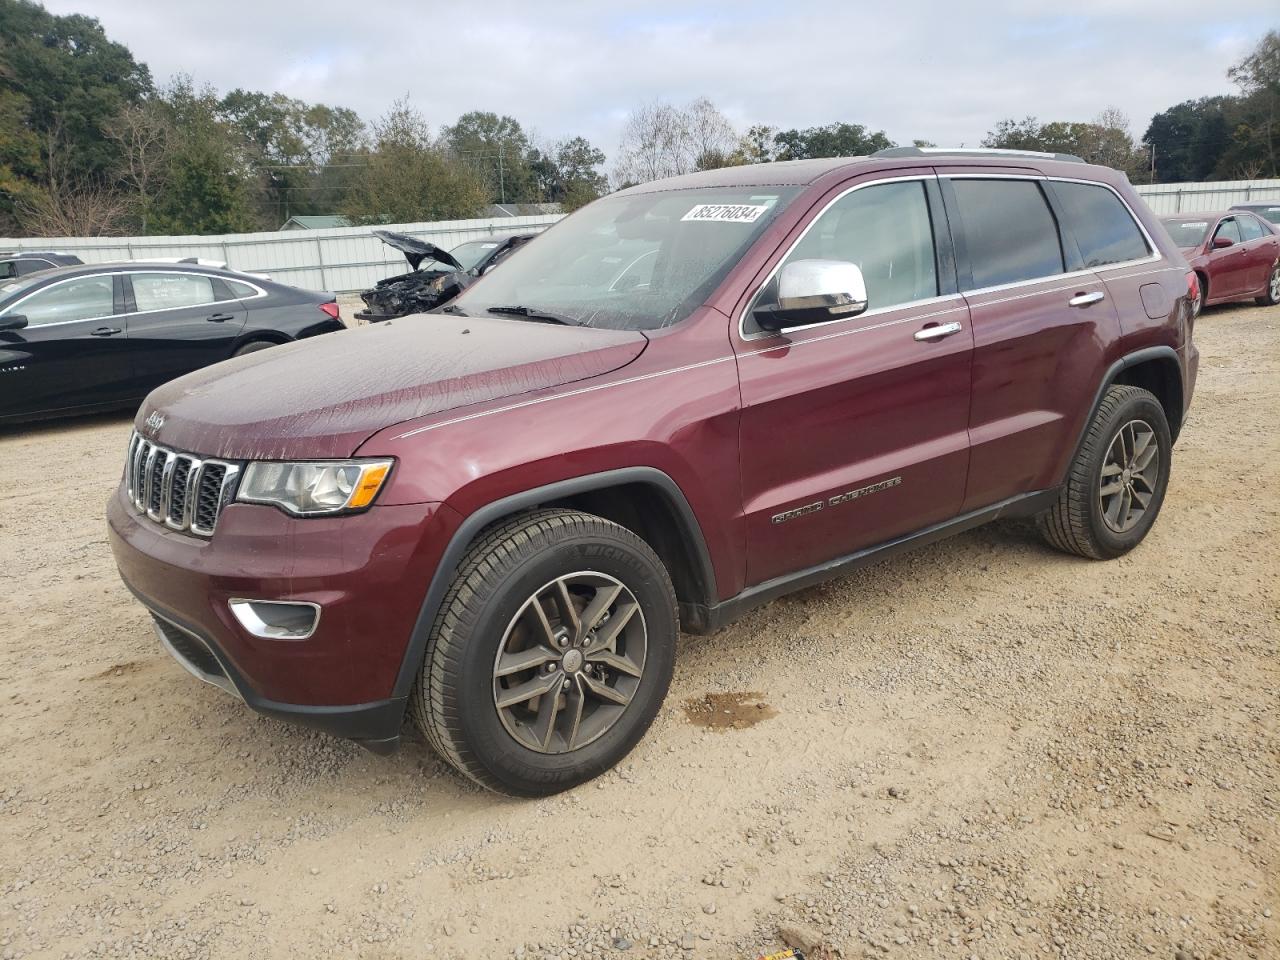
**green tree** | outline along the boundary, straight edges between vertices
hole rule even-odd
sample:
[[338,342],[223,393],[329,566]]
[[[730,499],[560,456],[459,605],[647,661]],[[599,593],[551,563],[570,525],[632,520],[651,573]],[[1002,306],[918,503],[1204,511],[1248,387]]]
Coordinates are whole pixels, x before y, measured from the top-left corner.
[[441,141],[456,160],[469,166],[486,187],[491,202],[535,202],[544,199],[538,190],[537,181],[531,162],[536,159],[528,137],[518,121],[511,117],[483,111],[471,111],[460,116],[455,123],[442,129]]
[[774,138],[776,159],[787,160],[829,157],[864,156],[895,145],[883,131],[870,132],[862,124],[838,122],[824,126],[808,128],[803,130],[793,129],[780,132]]
[[607,178],[598,170],[605,163],[605,154],[584,138],[575,137],[560,142],[545,152],[536,150],[531,151],[531,167],[541,194],[547,201],[560,203],[566,212],[570,212],[601,196],[608,188]]
[[411,222],[466,218],[478,215],[488,200],[486,186],[470,167],[460,163],[432,140],[429,128],[423,117],[404,100],[396,102],[388,113],[373,125],[373,146],[365,155],[366,166],[346,199],[343,211],[353,222],[369,224]]
[[1228,71],[1228,77],[1238,85],[1242,93],[1238,120],[1233,129],[1233,147],[1227,160],[1237,172],[1274,177],[1280,176],[1280,53],[1280,32],[1273,30],[1265,34],[1253,51]]
[[55,16],[29,0],[0,0],[0,133],[0,189],[5,190],[0,212],[12,225],[17,217],[19,199],[44,196],[44,202],[59,191],[84,196],[111,191],[119,158],[118,145],[105,134],[102,126],[126,105],[139,102],[151,89],[150,72],[122,45],[108,39],[97,20],[81,15]]
[[152,224],[158,233],[216,234],[249,231],[261,226],[253,212],[254,175],[248,143],[235,127],[223,118],[217,93],[210,87],[196,88],[189,77],[177,77],[160,98],[171,135],[164,178],[167,186],[152,206]]
[[750,127],[740,139],[737,147],[729,157],[729,165],[739,165],[769,162],[776,159],[778,130],[768,125],[758,124]]
[[1235,111],[1235,97],[1216,96],[1186,101],[1153,116],[1142,140],[1154,154],[1154,167],[1157,179],[1162,182],[1182,182],[1206,180],[1212,178],[1231,142],[1231,118]]

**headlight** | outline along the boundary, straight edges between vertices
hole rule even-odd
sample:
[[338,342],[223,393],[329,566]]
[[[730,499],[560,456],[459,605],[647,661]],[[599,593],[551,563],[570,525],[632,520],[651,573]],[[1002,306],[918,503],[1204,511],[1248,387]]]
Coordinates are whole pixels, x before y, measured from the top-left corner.
[[248,465],[242,478],[237,496],[237,501],[277,505],[297,517],[340,513],[364,509],[370,505],[389,474],[393,461],[383,459],[288,463],[270,462],[253,462]]

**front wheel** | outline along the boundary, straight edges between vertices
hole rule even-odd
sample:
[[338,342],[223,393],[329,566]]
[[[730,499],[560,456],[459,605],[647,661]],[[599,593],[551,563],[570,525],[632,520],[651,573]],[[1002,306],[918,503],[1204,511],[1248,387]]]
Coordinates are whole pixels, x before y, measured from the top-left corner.
[[1280,263],[1273,267],[1268,279],[1267,285],[1262,296],[1256,297],[1256,304],[1264,306],[1272,306],[1280,304]]
[[1172,440],[1164,409],[1153,394],[1136,386],[1116,385],[1107,390],[1072,464],[1055,504],[1036,518],[1046,542],[1061,550],[1094,559],[1110,559],[1126,553],[1143,540],[1151,528],[1162,505],[1170,474]]
[[595,777],[620,761],[643,736],[664,700],[672,675],[678,625],[674,592],[667,571],[649,546],[629,530],[596,516],[571,510],[543,510],[510,519],[481,535],[461,564],[430,633],[424,664],[411,699],[412,718],[435,750],[460,772],[492,790],[526,796],[553,794]]

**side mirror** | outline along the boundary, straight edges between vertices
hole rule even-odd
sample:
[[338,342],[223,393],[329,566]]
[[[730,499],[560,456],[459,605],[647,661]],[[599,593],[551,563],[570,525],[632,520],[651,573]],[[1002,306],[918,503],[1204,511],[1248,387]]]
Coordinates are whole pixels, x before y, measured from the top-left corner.
[[28,326],[28,322],[27,317],[22,315],[5,315],[0,317],[0,331],[10,331],[22,329]]
[[1223,236],[1219,236],[1214,238],[1211,246],[1216,249],[1220,249],[1230,247],[1234,245],[1234,241],[1228,237]]
[[753,312],[753,317],[764,330],[777,331],[796,326],[855,316],[867,310],[868,302],[864,278],[857,264],[846,261],[812,259],[787,263],[778,274],[778,301],[776,306],[760,307]]

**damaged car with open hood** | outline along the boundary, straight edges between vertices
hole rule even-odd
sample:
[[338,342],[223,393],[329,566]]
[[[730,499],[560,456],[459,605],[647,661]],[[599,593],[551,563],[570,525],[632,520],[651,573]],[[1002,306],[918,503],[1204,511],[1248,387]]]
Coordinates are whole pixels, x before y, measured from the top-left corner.
[[383,279],[372,288],[361,293],[367,308],[355,314],[357,319],[368,322],[379,322],[416,313],[421,313],[447,304],[478,278],[493,268],[510,254],[533,238],[534,234],[520,234],[504,237],[467,241],[447,251],[430,242],[392,231],[376,230],[372,233],[389,246],[403,253],[411,268],[410,272]]

